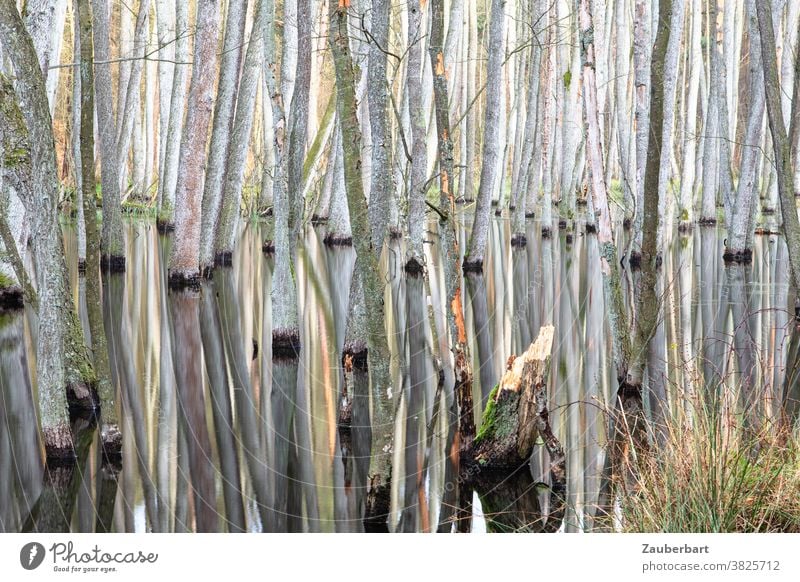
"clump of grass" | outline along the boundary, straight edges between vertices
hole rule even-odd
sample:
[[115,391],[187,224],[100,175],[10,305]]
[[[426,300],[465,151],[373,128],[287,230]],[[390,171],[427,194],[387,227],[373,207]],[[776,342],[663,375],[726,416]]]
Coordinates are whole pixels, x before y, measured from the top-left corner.
[[638,456],[633,484],[620,498],[622,530],[631,532],[800,532],[800,453],[798,443],[789,431],[773,427],[755,428],[742,416],[724,416],[712,410],[705,404],[698,404],[691,419],[670,421],[663,444]]

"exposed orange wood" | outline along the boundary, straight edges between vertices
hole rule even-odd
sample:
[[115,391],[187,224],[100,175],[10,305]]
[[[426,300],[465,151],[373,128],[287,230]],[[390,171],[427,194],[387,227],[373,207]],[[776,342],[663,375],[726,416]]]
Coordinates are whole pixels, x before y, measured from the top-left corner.
[[455,320],[456,327],[458,334],[458,343],[466,343],[466,335],[464,317],[461,296],[461,289],[460,287],[456,289],[451,305]]
[[443,55],[440,51],[436,57],[435,75],[440,76],[445,75],[445,71]]

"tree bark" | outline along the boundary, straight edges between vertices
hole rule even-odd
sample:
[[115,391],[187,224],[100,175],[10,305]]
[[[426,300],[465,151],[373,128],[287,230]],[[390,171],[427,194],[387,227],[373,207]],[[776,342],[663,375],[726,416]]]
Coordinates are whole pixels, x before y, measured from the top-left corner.
[[161,231],[166,232],[174,229],[174,219],[179,160],[181,148],[181,138],[184,119],[186,80],[189,52],[189,27],[188,4],[180,0],[175,1],[175,56],[174,71],[169,108],[169,117],[165,139],[164,164],[160,171],[163,175],[158,197],[158,226]]
[[484,121],[482,165],[476,209],[467,254],[464,260],[464,270],[482,271],[489,226],[489,218],[491,202],[496,185],[498,165],[500,154],[500,110],[502,71],[504,26],[505,16],[504,12],[505,0],[491,0],[491,20],[489,32],[487,75],[486,85],[491,89],[487,91]]
[[115,387],[112,382],[103,319],[100,272],[101,243],[96,220],[94,144],[94,93],[92,15],[89,0],[77,0],[79,16],[75,31],[80,40],[80,74],[81,100],[80,104],[81,174],[82,201],[86,220],[86,242],[87,246],[86,265],[87,278],[86,285],[86,296],[89,325],[91,336],[91,351],[97,376],[97,387],[101,410],[101,438],[106,454],[115,456],[121,453],[122,437],[118,424]]
[[119,166],[115,143],[115,120],[113,108],[112,81],[110,58],[110,39],[109,6],[107,0],[92,0],[93,34],[95,59],[101,63],[95,66],[95,101],[100,140],[99,149],[101,165],[101,188],[103,203],[103,214],[101,252],[101,263],[103,268],[115,272],[125,271],[124,238],[121,219]]
[[215,247],[216,251],[214,259],[215,264],[230,265],[237,231],[243,189],[244,173],[254,116],[254,107],[261,69],[261,60],[263,56],[263,44],[265,22],[267,12],[264,0],[256,0],[253,22],[238,93],[233,130],[228,150],[221,211],[217,228]]
[[[786,240],[794,288],[800,288],[800,227],[794,193],[795,189],[791,153],[791,144],[788,138],[781,108],[780,86],[778,79],[777,55],[770,11],[769,0],[756,2],[757,15],[760,34],[764,81],[768,114],[774,149],[778,183],[778,188],[783,218],[783,229]],[[795,90],[793,109],[800,107]],[[792,131],[798,131],[797,124],[793,124]]]
[[[214,245],[222,201],[223,186],[227,169],[226,165],[231,142],[243,49],[242,50],[247,10],[247,0],[233,0],[228,4],[222,54],[220,64],[214,112],[212,133],[203,194],[200,251],[200,269],[205,274],[209,274],[214,264]],[[253,30],[260,39],[261,30],[254,21]]]
[[[330,43],[335,68],[337,91],[337,113],[340,119],[344,152],[344,173],[356,255],[356,266],[362,278],[368,318],[367,330],[368,360],[371,387],[376,411],[372,418],[392,419],[394,393],[390,373],[390,355],[385,327],[384,300],[384,286],[375,252],[372,246],[360,168],[361,140],[355,95],[355,78],[349,45],[347,5],[345,0],[330,3]],[[384,521],[388,516],[391,479],[393,421],[373,426],[373,440],[368,483],[366,521]]]
[[372,144],[371,159],[371,178],[369,194],[369,216],[373,249],[380,255],[387,230],[390,204],[394,189],[392,166],[392,137],[389,113],[389,97],[387,85],[387,56],[385,52],[389,45],[389,26],[391,6],[391,0],[372,0],[371,31],[371,41],[369,47],[367,93]]
[[197,16],[194,53],[186,123],[182,134],[176,197],[175,237],[169,267],[169,285],[197,285],[199,274],[200,217],[203,173],[200,169],[204,166],[209,126],[212,110],[214,73],[216,68],[219,9],[219,0],[201,0],[197,8]]
[[40,295],[37,355],[37,373],[41,427],[48,457],[74,459],[73,443],[67,411],[66,389],[86,391],[95,380],[94,371],[86,353],[81,330],[68,289],[62,239],[58,222],[58,199],[59,189],[56,168],[55,147],[44,80],[33,44],[24,27],[13,0],[0,0],[0,40],[6,53],[10,56],[17,76],[17,90],[20,97],[20,109],[29,133],[31,162],[33,170],[32,230],[34,251],[37,267],[37,282]]

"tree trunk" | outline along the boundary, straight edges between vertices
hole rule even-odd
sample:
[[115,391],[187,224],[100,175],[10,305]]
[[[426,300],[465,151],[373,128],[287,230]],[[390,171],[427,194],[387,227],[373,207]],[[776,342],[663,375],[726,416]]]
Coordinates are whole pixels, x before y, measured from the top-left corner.
[[663,105],[663,130],[661,135],[660,160],[660,168],[658,181],[659,213],[661,219],[658,226],[657,242],[658,248],[662,248],[665,229],[671,229],[673,222],[673,193],[670,184],[673,150],[673,140],[675,124],[676,94],[678,78],[679,54],[682,44],[685,6],[683,0],[672,0],[671,13],[671,26],[664,58],[663,75]]
[[116,411],[116,392],[112,382],[103,320],[100,273],[100,261],[101,243],[96,220],[94,144],[94,93],[92,19],[90,0],[77,0],[79,18],[74,31],[80,40],[80,75],[81,97],[80,105],[81,117],[80,122],[81,156],[80,160],[82,196],[86,226],[87,249],[86,262],[87,281],[86,288],[86,298],[94,366],[97,374],[97,387],[101,410],[101,437],[105,454],[116,456],[121,453],[121,437]]
[[652,33],[650,29],[651,17],[648,8],[649,3],[644,0],[635,0],[634,29],[634,68],[635,124],[636,200],[636,209],[632,237],[632,248],[629,259],[631,265],[636,266],[641,259],[642,233],[644,217],[645,175],[645,169],[647,157],[649,151],[648,144],[650,125],[649,120],[651,105],[648,98],[650,94],[650,56],[652,45]]
[[101,165],[101,188],[103,204],[103,214],[101,252],[101,266],[112,272],[125,271],[124,240],[121,217],[118,162],[115,143],[115,132],[110,130],[115,126],[113,106],[112,81],[110,58],[110,37],[109,8],[107,0],[92,0],[94,55],[99,64],[95,68],[95,101],[100,140],[99,149]]
[[694,215],[695,171],[695,164],[697,145],[699,138],[696,134],[697,123],[698,96],[702,66],[701,29],[702,14],[700,7],[700,0],[691,0],[691,8],[689,12],[691,19],[691,29],[689,37],[689,58],[687,65],[689,80],[689,85],[686,100],[684,127],[682,172],[680,186],[679,229],[685,230],[691,227]]
[[261,68],[265,22],[267,12],[264,0],[257,0],[254,13],[252,28],[245,58],[236,106],[236,111],[230,143],[228,150],[221,212],[217,229],[215,245],[216,251],[214,259],[215,264],[230,265],[236,236],[241,203],[245,165],[247,158],[254,115],[254,106]]
[[169,102],[169,117],[165,139],[164,165],[161,169],[163,176],[158,198],[158,226],[163,233],[174,229],[174,219],[179,160],[181,149],[181,138],[184,118],[186,82],[189,52],[189,26],[188,5],[180,0],[175,1],[175,59],[171,95]]
[[312,23],[310,6],[311,0],[297,0],[297,62],[288,123],[289,138],[287,179],[289,199],[289,227],[295,240],[298,236],[303,218],[304,202],[302,196],[302,169],[305,156],[308,127],[309,100],[311,65]]
[[372,0],[371,33],[372,40],[369,47],[367,95],[369,107],[370,128],[372,141],[371,162],[371,178],[369,194],[369,213],[372,242],[375,252],[380,254],[387,231],[390,204],[394,189],[392,166],[392,137],[389,113],[389,97],[387,85],[387,56],[385,52],[389,45],[389,28],[391,5],[391,0]]
[[186,123],[182,134],[176,198],[175,237],[169,267],[169,285],[194,285],[198,282],[199,272],[200,219],[203,173],[200,169],[204,166],[209,126],[212,110],[214,75],[216,68],[219,7],[219,0],[201,0],[197,8],[197,16],[194,53]]
[[124,100],[119,101],[117,110],[118,116],[117,123],[119,131],[116,137],[115,147],[117,163],[120,170],[120,191],[124,190],[125,169],[132,132],[134,133],[134,121],[140,109],[140,83],[145,51],[148,35],[148,27],[150,0],[140,0],[135,27],[133,43],[131,54],[133,58],[130,65],[130,76],[126,80]]
[[487,238],[488,234],[491,202],[496,185],[498,165],[500,154],[500,110],[502,71],[504,26],[505,16],[504,12],[505,0],[491,0],[491,20],[489,32],[487,75],[486,85],[491,90],[487,90],[484,121],[482,165],[476,209],[467,254],[464,260],[464,270],[482,272]]
[[44,80],[33,44],[23,25],[13,0],[0,0],[0,40],[6,53],[10,56],[17,76],[17,91],[21,98],[21,111],[28,129],[31,160],[33,170],[32,229],[34,253],[38,270],[37,279],[40,296],[37,356],[37,380],[39,397],[40,419],[47,456],[53,458],[74,459],[73,443],[67,410],[66,390],[87,391],[95,379],[94,371],[86,353],[81,330],[68,289],[62,239],[58,222],[58,199],[59,189],[56,168],[55,147]]
[[[392,419],[393,401],[393,389],[390,373],[390,355],[385,329],[384,306],[384,286],[375,252],[372,247],[360,169],[361,140],[355,95],[355,78],[349,45],[347,8],[344,3],[330,2],[330,43],[335,68],[337,91],[337,112],[341,124],[344,155],[344,172],[356,257],[356,265],[363,282],[368,320],[367,329],[368,361],[371,389],[374,395],[375,418]],[[373,441],[368,483],[366,521],[384,521],[388,515],[391,478],[393,421],[373,426]]]
[[[214,264],[214,245],[222,201],[223,186],[227,169],[226,165],[231,139],[237,95],[246,17],[247,13],[247,0],[233,0],[228,5],[222,54],[220,65],[213,121],[213,126],[203,193],[200,251],[200,269],[205,274],[209,274]],[[263,32],[254,20],[253,30],[259,38]]]
[[659,212],[659,181],[662,153],[662,142],[664,121],[665,75],[665,62],[671,26],[672,8],[672,0],[659,0],[659,17],[655,43],[651,56],[649,120],[647,158],[644,177],[644,199],[642,227],[641,265],[642,271],[636,305],[636,342],[629,368],[627,382],[629,387],[640,391],[647,355],[647,348],[656,326],[659,301],[655,291],[658,275],[658,232],[660,219]]
[[406,190],[408,198],[408,262],[415,261],[420,268],[424,263],[423,241],[425,228],[425,200],[427,176],[427,151],[426,142],[427,132],[425,124],[426,113],[424,109],[422,84],[423,60],[423,46],[425,35],[422,27],[423,17],[423,9],[419,0],[412,0],[408,5],[408,16],[407,45],[408,56],[406,72],[406,89],[408,96],[408,108],[411,125],[411,169]]
[[[780,200],[783,218],[783,228],[786,240],[793,282],[796,289],[800,287],[800,227],[794,193],[795,189],[791,153],[791,143],[788,138],[781,108],[780,86],[778,80],[777,55],[769,3],[765,1],[756,2],[757,15],[760,34],[764,81],[768,114],[774,149]],[[796,111],[800,106],[796,90],[792,107]],[[798,131],[797,124],[793,124],[792,131]],[[796,57],[796,62],[800,64],[800,58]],[[794,73],[797,75],[797,65]]]
[[757,180],[757,165],[760,154],[759,144],[761,143],[765,104],[765,96],[763,86],[763,79],[759,72],[762,66],[761,51],[756,13],[752,0],[747,0],[746,5],[746,15],[748,26],[750,51],[749,60],[749,97],[750,101],[740,165],[740,173],[735,202],[730,210],[731,222],[727,225],[728,233],[727,242],[723,257],[726,262],[749,263],[752,259],[752,249],[749,244],[751,232],[755,225],[756,202],[759,190]]

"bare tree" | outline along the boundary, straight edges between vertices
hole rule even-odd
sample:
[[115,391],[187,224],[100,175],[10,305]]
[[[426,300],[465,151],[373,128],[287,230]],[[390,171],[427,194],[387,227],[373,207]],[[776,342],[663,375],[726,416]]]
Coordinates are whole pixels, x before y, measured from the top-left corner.
[[193,65],[186,121],[182,136],[176,196],[175,240],[170,258],[169,271],[170,285],[194,285],[199,277],[200,212],[201,208],[203,173],[199,170],[204,164],[209,126],[212,112],[214,71],[216,67],[219,12],[219,0],[202,0],[198,3]]
[[466,270],[482,271],[485,250],[488,233],[490,206],[497,179],[498,162],[500,154],[500,121],[499,117],[501,93],[499,90],[502,73],[505,0],[491,0],[491,20],[489,33],[487,75],[486,85],[492,89],[487,92],[484,121],[482,165],[478,196],[474,219],[464,266]]
[[33,180],[31,205],[33,248],[37,266],[37,284],[39,295],[39,315],[37,357],[37,378],[41,427],[48,457],[72,459],[74,454],[67,410],[66,392],[68,387],[75,392],[88,390],[95,380],[94,371],[86,353],[81,330],[68,289],[62,239],[58,222],[58,184],[55,155],[55,146],[44,79],[32,41],[25,29],[13,0],[0,0],[0,41],[17,74],[17,93],[20,103],[20,112],[28,131]]

